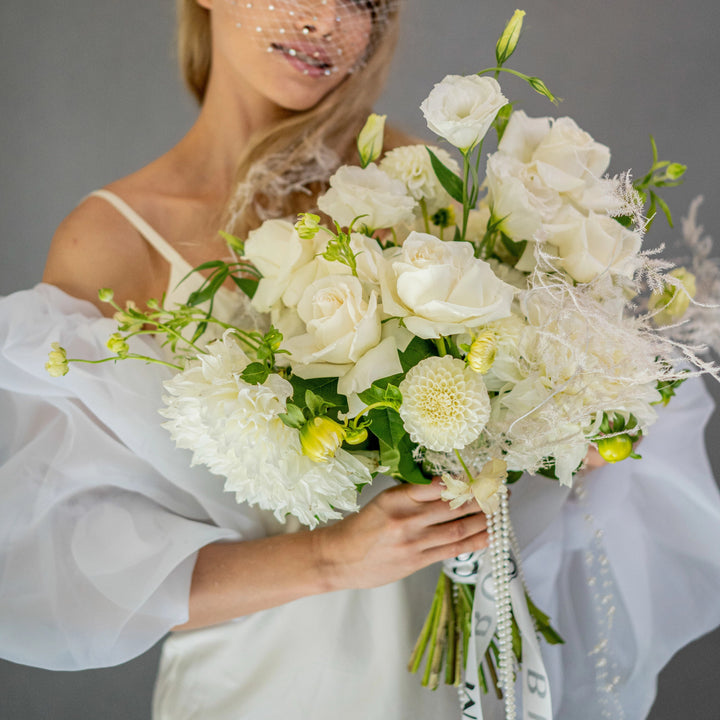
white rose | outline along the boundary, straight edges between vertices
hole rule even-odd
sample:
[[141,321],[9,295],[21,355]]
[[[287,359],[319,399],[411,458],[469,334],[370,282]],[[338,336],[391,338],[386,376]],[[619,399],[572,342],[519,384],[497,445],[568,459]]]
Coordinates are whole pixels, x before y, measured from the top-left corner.
[[306,264],[311,260],[315,252],[313,240],[302,240],[291,223],[283,220],[268,220],[255,230],[251,231],[245,244],[245,256],[263,275],[252,302],[253,307],[260,312],[267,312],[283,294],[286,289],[293,270]]
[[559,192],[547,184],[535,165],[523,163],[512,156],[502,152],[497,152],[488,157],[487,170],[488,202],[495,218],[502,221],[499,228],[515,241],[533,240],[544,224],[552,220],[564,204]]
[[402,317],[406,328],[419,337],[428,338],[457,334],[509,315],[514,289],[497,278],[488,263],[474,257],[474,249],[471,243],[442,241],[429,234],[412,232],[400,248],[393,248],[387,252],[381,282],[383,309],[387,315]]
[[372,163],[365,168],[354,166],[342,166],[330,179],[330,189],[323,195],[318,198],[318,208],[344,227],[348,227],[357,216],[364,215],[357,223],[373,229],[386,228],[396,224],[413,222],[416,201],[408,195],[404,184],[398,180],[393,179]]
[[499,82],[489,77],[448,75],[436,85],[420,106],[426,120],[428,128],[458,148],[465,150],[472,148],[483,139],[500,109],[509,101],[502,94]]
[[[379,167],[391,177],[404,183],[408,193],[417,201],[425,200],[428,213],[432,214],[442,207],[447,207],[453,200],[440,183],[433,169],[430,156],[426,148],[422,145],[411,145],[394,149],[387,153],[381,162]],[[459,175],[460,169],[457,163],[447,151],[439,148],[431,148],[434,153],[444,165]]]
[[331,275],[315,281],[307,287],[297,306],[297,314],[305,325],[305,334],[287,339],[282,346],[291,352],[291,365],[321,362],[342,365],[356,362],[368,349],[378,344],[381,337],[381,325],[376,292],[371,292],[369,298],[365,301],[362,284],[353,275]]
[[331,275],[317,280],[307,287],[296,309],[280,313],[277,318],[278,325],[285,334],[282,347],[291,353],[289,363],[295,373],[301,377],[339,377],[338,391],[347,395],[360,392],[370,386],[376,379],[402,372],[395,339],[389,336],[383,338],[380,310],[377,301],[377,294],[373,289],[367,299],[361,282],[353,275]]
[[547,226],[547,241],[557,248],[560,264],[575,281],[583,283],[592,281],[606,271],[628,277],[632,275],[635,265],[634,261],[641,246],[641,238],[638,233],[630,231],[612,218],[592,212],[587,216],[567,206],[552,225]]

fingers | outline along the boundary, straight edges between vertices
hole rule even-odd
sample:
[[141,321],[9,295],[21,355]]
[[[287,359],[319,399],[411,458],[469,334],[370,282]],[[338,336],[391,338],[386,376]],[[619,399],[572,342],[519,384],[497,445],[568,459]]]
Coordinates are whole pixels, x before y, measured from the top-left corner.
[[425,564],[429,564],[456,557],[463,554],[477,551],[488,547],[489,542],[489,538],[486,531],[482,531],[451,543],[429,548],[421,552],[425,560]]
[[485,516],[481,513],[475,513],[446,522],[429,526],[419,535],[415,543],[419,549],[424,550],[445,546],[451,546],[464,541],[468,538],[487,532],[487,522]]
[[432,482],[424,485],[418,484],[409,484],[403,487],[404,490],[408,497],[419,503],[426,502],[431,502],[439,499],[442,491],[445,487],[441,483],[441,479],[437,476],[433,478]]

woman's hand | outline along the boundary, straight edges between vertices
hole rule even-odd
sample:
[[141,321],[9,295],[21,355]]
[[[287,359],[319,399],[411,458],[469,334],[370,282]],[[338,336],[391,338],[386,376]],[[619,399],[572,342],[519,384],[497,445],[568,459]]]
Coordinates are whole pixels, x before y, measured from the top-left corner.
[[452,511],[447,502],[440,499],[441,485],[438,477],[429,485],[402,485],[385,490],[357,513],[331,526],[313,531],[316,551],[330,590],[375,587],[400,579],[432,563],[486,547],[488,543],[486,518],[476,503],[467,504]]
[[402,578],[434,562],[488,546],[486,518],[475,503],[451,510],[448,503],[440,499],[441,485],[437,477],[431,484],[397,486],[384,491],[358,512],[328,527],[243,541],[212,544],[199,549],[191,583],[188,622],[174,629],[189,629],[210,625],[287,603],[308,596],[341,589],[377,587]]

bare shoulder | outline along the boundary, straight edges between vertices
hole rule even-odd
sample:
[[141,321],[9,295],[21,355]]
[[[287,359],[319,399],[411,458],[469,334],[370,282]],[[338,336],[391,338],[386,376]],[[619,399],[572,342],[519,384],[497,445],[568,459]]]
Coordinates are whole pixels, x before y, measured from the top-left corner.
[[53,237],[42,281],[55,285],[69,294],[93,302],[106,315],[112,314],[113,310],[109,305],[100,303],[97,293],[100,288],[109,287],[114,290],[117,301],[122,305],[126,300],[135,299],[141,301],[151,296],[155,281],[156,262],[147,243],[122,215],[104,199],[91,196],[83,201],[63,220]]

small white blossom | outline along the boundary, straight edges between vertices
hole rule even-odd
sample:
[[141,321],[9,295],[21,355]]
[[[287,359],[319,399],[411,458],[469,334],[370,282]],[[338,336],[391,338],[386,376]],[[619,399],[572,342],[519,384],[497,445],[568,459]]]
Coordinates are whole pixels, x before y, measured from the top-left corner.
[[500,493],[504,480],[507,476],[507,466],[504,460],[493,458],[486,463],[478,474],[470,478],[456,477],[447,473],[443,474],[442,479],[445,488],[441,493],[441,499],[448,501],[452,510],[466,503],[475,499],[483,512],[488,516],[498,511],[500,502]]
[[[438,179],[433,169],[430,156],[425,146],[421,145],[411,145],[397,148],[388,152],[380,163],[380,168],[391,177],[403,182],[409,194],[417,201],[425,201],[428,213],[432,215],[438,210],[451,204],[452,199]],[[448,152],[440,148],[432,148],[433,152],[444,165],[453,171],[456,175],[460,175],[460,169],[457,163]]]

